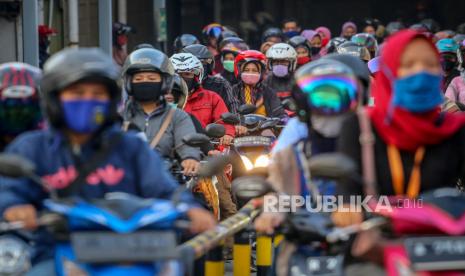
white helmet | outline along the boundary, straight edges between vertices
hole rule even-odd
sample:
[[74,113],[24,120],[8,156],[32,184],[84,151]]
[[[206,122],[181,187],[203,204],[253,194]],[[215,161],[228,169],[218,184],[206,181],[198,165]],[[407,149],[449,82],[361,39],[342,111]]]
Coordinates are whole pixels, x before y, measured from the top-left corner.
[[202,81],[204,73],[204,69],[202,64],[200,60],[196,57],[190,53],[178,53],[170,57],[170,60],[174,67],[175,72],[178,73],[189,72],[194,73],[197,77],[198,75],[198,80],[199,84]]
[[286,43],[278,43],[271,46],[266,53],[266,56],[268,60],[268,66],[269,70],[272,70],[272,61],[275,60],[286,60],[290,61],[289,70],[291,72],[295,71],[297,64],[296,62],[297,58],[297,53],[294,48],[290,45]]

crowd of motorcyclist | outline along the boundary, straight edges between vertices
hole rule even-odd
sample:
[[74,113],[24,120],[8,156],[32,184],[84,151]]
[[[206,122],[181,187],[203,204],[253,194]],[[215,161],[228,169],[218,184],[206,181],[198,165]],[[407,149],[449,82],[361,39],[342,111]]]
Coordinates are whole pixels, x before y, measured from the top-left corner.
[[[291,195],[367,195],[366,178],[356,177],[337,182],[323,179],[313,180],[307,164],[311,157],[322,153],[341,152],[355,160],[359,176],[372,174],[376,194],[415,197],[424,192],[442,187],[455,187],[465,173],[465,115],[465,74],[463,62],[465,51],[465,29],[461,24],[457,31],[441,30],[432,19],[407,27],[400,22],[391,22],[385,26],[376,19],[366,20],[361,28],[352,22],[343,23],[339,36],[333,36],[328,28],[303,29],[295,19],[286,19],[281,26],[267,29],[263,34],[260,49],[254,50],[231,29],[216,23],[205,26],[201,39],[185,33],[175,39],[171,57],[149,44],[140,45],[116,64],[112,58],[96,48],[69,48],[52,55],[41,69],[15,61],[0,65],[0,151],[24,156],[36,165],[37,174],[63,197],[103,198],[106,193],[120,191],[146,198],[170,198],[179,185],[170,174],[177,167],[185,177],[196,177],[204,157],[225,154],[234,146],[234,139],[248,134],[247,126],[228,124],[221,116],[226,113],[238,114],[241,106],[254,105],[254,114],[269,118],[277,118],[284,127],[269,134],[275,139],[268,168],[268,180],[276,192]],[[26,228],[38,231],[32,274],[50,272],[53,240],[43,229],[37,228],[37,217],[50,193],[28,180],[2,177],[0,181],[0,211],[5,221],[23,221]],[[199,233],[213,228],[218,221],[234,214],[239,206],[231,192],[231,183],[240,169],[233,163],[217,175],[214,185],[220,205],[219,216],[213,217],[210,196],[182,192],[183,201],[192,205],[188,213],[192,233]],[[221,124],[226,132],[216,142],[197,147],[185,142],[184,138],[192,133],[204,133],[208,124]],[[263,213],[254,222],[256,231],[272,234],[285,218],[285,213]],[[362,212],[336,212],[330,215],[334,223],[340,227],[361,223],[365,217]],[[277,262],[286,264],[293,251],[303,249],[284,243]],[[365,148],[370,148],[375,156],[367,166]],[[285,265],[277,265],[277,275],[286,275]],[[360,139],[367,132],[370,139]]]

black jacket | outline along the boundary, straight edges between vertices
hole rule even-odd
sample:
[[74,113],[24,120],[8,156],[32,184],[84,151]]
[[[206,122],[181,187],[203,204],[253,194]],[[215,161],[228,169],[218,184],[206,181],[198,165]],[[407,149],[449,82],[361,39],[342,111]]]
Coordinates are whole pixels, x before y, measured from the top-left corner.
[[207,76],[205,80],[203,81],[202,85],[204,89],[212,91],[216,93],[221,96],[225,103],[229,111],[236,114],[239,103],[237,99],[232,92],[232,88],[228,81],[220,77],[211,76]]
[[272,74],[269,74],[267,78],[263,81],[264,84],[272,89],[276,94],[281,101],[284,99],[292,97],[291,96],[291,92],[293,84],[293,80],[292,77],[288,77],[280,78],[277,77]]
[[[465,128],[462,128],[449,138],[439,144],[427,146],[424,158],[421,164],[421,182],[420,193],[442,187],[454,187],[458,179],[463,177],[465,173]],[[342,128],[338,143],[338,150],[350,157],[357,163],[359,176],[358,179],[346,180],[342,181],[338,187],[338,193],[346,198],[349,195],[363,195],[363,188],[361,180],[362,170],[361,145],[359,140],[360,134],[360,129],[357,115],[350,116],[344,124]],[[392,180],[387,152],[387,145],[377,133],[373,125],[372,129],[375,135],[375,142],[374,146],[376,167],[377,185],[379,195],[395,195]],[[405,183],[408,183],[414,163],[414,158],[415,152],[400,151],[404,173]],[[406,190],[408,184],[404,185]]]
[[[283,108],[279,99],[273,90],[263,83],[259,83],[254,89],[253,94],[253,100],[255,104],[263,97],[263,102],[268,117],[275,117],[282,118],[287,116]],[[246,103],[244,96],[244,83],[240,82],[233,87],[233,93],[238,98],[241,105]]]

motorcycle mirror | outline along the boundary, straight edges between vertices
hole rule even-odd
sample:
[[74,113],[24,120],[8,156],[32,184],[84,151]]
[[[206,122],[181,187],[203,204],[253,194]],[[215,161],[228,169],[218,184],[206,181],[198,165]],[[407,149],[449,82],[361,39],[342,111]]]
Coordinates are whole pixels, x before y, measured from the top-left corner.
[[182,142],[187,145],[194,147],[199,147],[210,142],[210,138],[207,135],[199,133],[190,133],[182,138]]
[[238,125],[240,123],[240,119],[239,115],[233,113],[227,112],[222,114],[221,113],[221,118],[223,122],[229,124],[234,125]]
[[232,186],[232,190],[236,197],[243,200],[248,200],[260,197],[274,190],[264,177],[255,175],[251,176],[243,176],[238,178],[233,181]]
[[224,125],[213,123],[208,125],[207,124],[205,131],[206,129],[206,134],[211,138],[220,138],[224,136],[226,132]]
[[231,162],[231,157],[227,155],[220,155],[216,156],[207,158],[205,162],[202,162],[200,168],[198,172],[198,176],[203,177],[210,177],[220,173],[223,172],[224,168]]
[[345,155],[340,153],[327,153],[325,154],[321,154],[317,156],[310,158],[309,163],[309,169],[312,176],[317,177],[327,178],[334,179],[339,179],[351,176],[356,172],[356,166],[353,160]]
[[242,115],[245,115],[253,113],[256,111],[256,106],[251,104],[245,104],[238,107],[238,113]]
[[292,99],[288,99],[290,98],[286,99],[282,102],[283,107],[287,110],[295,112],[297,111],[297,107],[295,101]]
[[13,154],[0,154],[0,175],[14,178],[27,177],[34,175],[36,169],[34,164],[21,156]]

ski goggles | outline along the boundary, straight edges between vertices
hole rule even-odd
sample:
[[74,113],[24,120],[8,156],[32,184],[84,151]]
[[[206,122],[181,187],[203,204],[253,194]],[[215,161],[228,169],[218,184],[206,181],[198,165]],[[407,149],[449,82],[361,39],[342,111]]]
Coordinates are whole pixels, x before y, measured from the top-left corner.
[[349,110],[356,101],[357,84],[356,79],[345,76],[307,76],[297,80],[297,84],[306,96],[308,102],[312,112],[324,115],[334,115],[343,113]]

